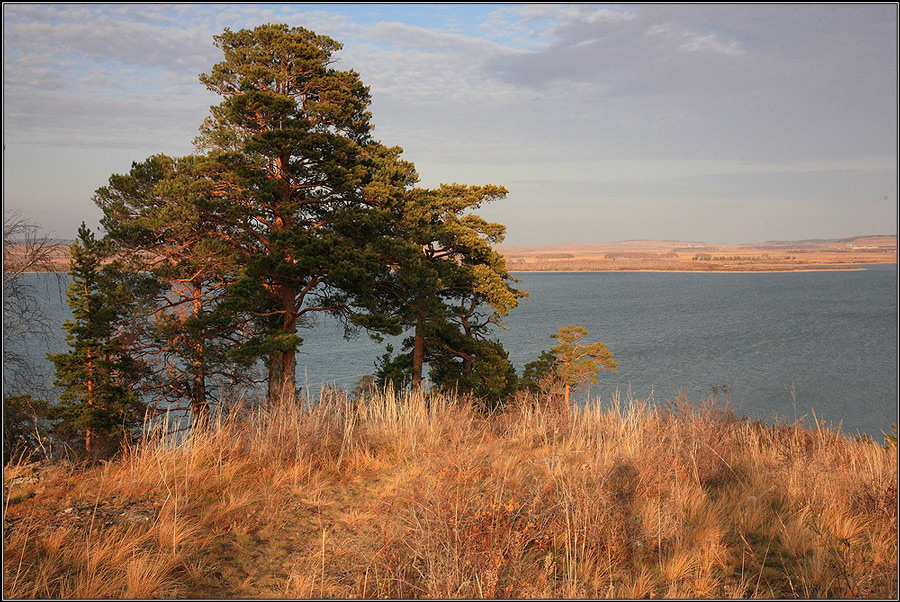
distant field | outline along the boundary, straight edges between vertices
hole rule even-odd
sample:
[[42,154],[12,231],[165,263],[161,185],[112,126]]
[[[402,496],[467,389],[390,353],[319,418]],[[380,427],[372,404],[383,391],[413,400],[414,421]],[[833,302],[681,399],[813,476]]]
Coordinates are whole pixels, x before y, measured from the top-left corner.
[[[17,271],[17,266],[22,260],[23,254],[26,249],[24,244],[16,243],[4,244],[4,272]],[[57,271],[67,271],[69,263],[69,252],[67,244],[51,244],[50,263],[53,269]]]
[[[583,243],[565,243],[548,246],[515,246],[501,245],[496,248],[505,256],[510,271],[797,271],[816,269],[851,269],[854,265],[874,263],[897,263],[897,236],[866,236],[845,239],[793,241],[773,241],[749,244],[733,244],[645,240],[587,244]],[[54,265],[58,271],[68,270],[68,246],[59,244],[54,251]],[[20,254],[19,245],[14,244],[5,250],[6,263],[13,264]]]
[[502,245],[496,248],[506,257],[509,271],[743,271],[752,272],[775,271],[800,271],[816,269],[851,269],[854,265],[876,263],[897,263],[897,236],[867,236],[832,240],[776,241],[748,244],[733,244],[646,240],[588,244],[578,243],[566,243],[549,246],[512,246]]

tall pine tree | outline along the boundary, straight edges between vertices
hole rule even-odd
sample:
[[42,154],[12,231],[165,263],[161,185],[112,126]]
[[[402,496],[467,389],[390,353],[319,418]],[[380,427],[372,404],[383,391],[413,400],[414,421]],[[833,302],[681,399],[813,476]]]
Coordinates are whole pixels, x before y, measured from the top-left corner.
[[131,386],[140,373],[138,364],[130,355],[120,327],[129,310],[129,305],[122,302],[122,282],[111,281],[101,265],[105,255],[101,244],[82,222],[76,241],[70,247],[70,275],[72,280],[66,296],[74,318],[64,323],[69,352],[47,355],[56,367],[56,384],[61,387],[60,405],[52,409],[50,416],[60,421],[58,428],[61,432],[83,437],[85,451],[92,456],[107,455],[128,439],[134,426],[143,418],[141,405]]
[[515,373],[500,342],[490,339],[494,327],[526,294],[514,288],[503,257],[493,249],[492,244],[502,242],[505,226],[487,221],[471,212],[483,204],[505,197],[507,191],[501,186],[470,186],[455,184],[432,189],[412,189],[395,205],[394,226],[397,239],[406,244],[398,249],[391,284],[405,324],[412,332],[398,358],[385,358],[380,370],[382,385],[386,379],[395,380],[402,374],[414,388],[422,387],[424,364],[429,363],[434,383],[447,388],[471,392],[494,403],[515,388]]
[[130,324],[138,348],[149,358],[154,373],[143,389],[155,398],[181,406],[186,399],[195,422],[205,416],[214,398],[209,381],[212,376],[224,376],[228,382],[246,382],[249,365],[236,364],[231,354],[244,339],[246,325],[242,315],[224,302],[236,272],[234,248],[212,234],[216,226],[207,219],[205,207],[211,193],[209,181],[198,166],[204,162],[202,157],[171,158],[164,155],[157,155],[134,165],[128,174],[111,176],[108,185],[95,192],[94,201],[105,212],[101,222],[107,232],[105,240],[132,278],[140,274],[145,276],[144,292],[147,310]]
[[223,97],[203,126],[199,143],[208,153],[208,173],[214,194],[207,208],[216,224],[215,235],[232,246],[240,257],[241,270],[231,290],[233,300],[244,299],[246,309],[256,314],[258,335],[246,349],[247,354],[265,357],[268,370],[270,403],[296,397],[296,351],[302,340],[297,332],[319,311],[364,321],[356,315],[375,306],[373,275],[385,267],[370,247],[381,222],[368,202],[365,191],[372,179],[373,162],[385,149],[370,139],[369,93],[356,72],[333,70],[334,54],[342,45],[329,38],[299,27],[266,24],[252,30],[226,31],[214,39],[226,58],[200,79],[208,88]]

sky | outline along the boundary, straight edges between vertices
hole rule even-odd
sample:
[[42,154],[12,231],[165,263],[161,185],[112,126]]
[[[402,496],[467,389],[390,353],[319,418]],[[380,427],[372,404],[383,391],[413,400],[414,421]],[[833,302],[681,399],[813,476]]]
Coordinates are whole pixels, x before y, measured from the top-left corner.
[[274,22],[305,27],[343,43],[335,68],[356,70],[371,90],[374,137],[386,145],[402,147],[426,188],[448,183],[504,185],[510,195],[477,211],[482,217],[505,224],[509,246],[650,239],[738,243],[897,233],[898,65],[898,4],[551,4],[7,4],[3,5],[3,205],[60,238],[73,239],[81,221],[97,229],[101,215],[91,196],[114,174],[127,172],[133,163],[158,153],[180,156],[191,153],[201,122],[220,99],[197,80],[223,57],[212,41],[215,34]]

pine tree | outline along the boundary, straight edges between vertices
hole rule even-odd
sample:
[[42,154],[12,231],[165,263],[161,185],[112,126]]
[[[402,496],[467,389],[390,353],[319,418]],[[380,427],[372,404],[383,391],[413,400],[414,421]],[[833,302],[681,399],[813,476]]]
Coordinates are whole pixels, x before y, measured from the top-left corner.
[[550,337],[558,340],[559,344],[548,350],[542,351],[538,359],[525,365],[522,377],[519,382],[519,388],[536,393],[543,392],[554,398],[558,396],[563,411],[569,412],[571,388],[581,385],[598,383],[597,376],[604,368],[616,373],[617,364],[613,358],[613,354],[604,343],[599,342],[588,345],[582,345],[579,340],[588,333],[585,328],[575,325],[562,328]]
[[385,149],[370,138],[369,93],[356,72],[333,70],[334,54],[342,45],[329,38],[299,27],[264,25],[251,30],[227,31],[215,38],[225,58],[200,79],[208,88],[223,97],[203,126],[198,144],[208,150],[207,171],[214,193],[206,209],[216,223],[215,234],[233,247],[242,267],[230,290],[232,300],[244,302],[243,308],[256,316],[257,336],[244,347],[245,355],[264,357],[269,371],[269,401],[275,403],[296,397],[296,351],[302,340],[297,331],[319,311],[344,317],[348,323],[374,326],[380,321],[370,315],[379,302],[373,294],[376,275],[387,268],[372,247],[382,222],[369,194],[378,157]]
[[492,399],[491,405],[514,389],[514,370],[499,342],[489,338],[494,327],[526,294],[512,287],[504,258],[490,246],[502,241],[505,229],[502,225],[489,222],[470,212],[482,204],[503,198],[507,191],[501,186],[470,186],[454,184],[432,189],[412,189],[395,207],[395,239],[404,241],[405,247],[398,250],[392,283],[405,325],[412,330],[412,336],[404,342],[404,350],[399,357],[384,356],[378,375],[381,381],[395,379],[406,370],[409,384],[414,387],[422,387],[424,363],[430,364],[432,380],[438,385]]
[[[247,364],[263,359],[268,371],[268,401],[273,404],[296,398],[296,352],[301,343],[300,328],[314,324],[316,315],[324,311],[342,320],[348,334],[363,327],[377,338],[380,333],[399,334],[401,324],[412,328],[412,382],[419,387],[426,355],[445,385],[476,382],[479,372],[493,383],[511,367],[499,343],[488,339],[490,331],[524,294],[512,288],[503,258],[490,247],[503,239],[504,228],[467,212],[507,193],[501,186],[444,185],[434,191],[412,188],[418,179],[411,163],[401,160],[399,147],[386,147],[371,138],[369,92],[355,72],[332,69],[340,43],[300,27],[266,25],[238,31],[226,30],[214,39],[225,59],[199,78],[207,88],[223,97],[202,126],[197,145],[202,154],[175,161],[161,156],[136,165],[129,176],[116,176],[98,195],[109,237],[144,272],[167,284],[163,306],[175,297],[192,306],[181,319],[171,319],[158,332],[173,353],[190,364],[192,406],[204,406],[204,378],[224,347],[211,344],[228,339],[227,358]],[[237,335],[237,315],[252,332]]]
[[206,415],[213,398],[208,380],[214,375],[224,376],[231,382],[246,382],[249,365],[236,363],[230,354],[245,337],[245,323],[242,315],[224,302],[237,269],[234,249],[214,235],[215,226],[206,215],[205,206],[211,194],[210,183],[201,169],[202,157],[171,158],[164,155],[157,155],[134,165],[128,174],[111,176],[108,185],[95,192],[94,201],[104,212],[102,223],[107,232],[106,240],[122,265],[120,277],[143,278],[144,312],[128,325],[134,334],[134,346],[148,356],[153,366],[153,377],[145,382],[144,389],[158,401],[167,401],[179,408],[186,399],[195,423]]
[[93,456],[104,455],[114,450],[129,438],[133,427],[142,417],[141,404],[130,386],[139,374],[139,365],[128,353],[119,328],[129,309],[116,294],[121,292],[120,285],[109,278],[101,266],[104,255],[101,244],[82,222],[76,241],[70,246],[70,274],[72,281],[67,292],[68,303],[74,318],[65,322],[66,340],[70,348],[69,352],[47,355],[56,367],[56,384],[63,389],[60,395],[60,405],[51,410],[50,417],[59,420],[58,431],[83,436],[85,452]]
[[555,346],[551,349],[554,359],[553,371],[564,387],[563,396],[564,410],[568,412],[570,405],[570,388],[582,384],[597,384],[597,375],[603,368],[615,372],[617,368],[617,364],[613,358],[613,354],[603,342],[597,342],[586,346],[580,343],[581,337],[587,334],[586,328],[574,325],[561,328],[557,333],[550,336],[559,341],[559,345]]

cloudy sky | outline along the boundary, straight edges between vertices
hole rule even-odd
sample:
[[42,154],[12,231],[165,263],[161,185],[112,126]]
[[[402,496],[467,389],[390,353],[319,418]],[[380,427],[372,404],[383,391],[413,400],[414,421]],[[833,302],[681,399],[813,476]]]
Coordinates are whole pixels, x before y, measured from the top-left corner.
[[96,228],[100,214],[90,199],[94,190],[154,153],[187,155],[209,107],[219,101],[197,79],[222,58],[211,37],[222,31],[276,22],[302,26],[343,42],[338,68],[357,70],[371,90],[375,137],[386,144],[401,146],[416,165],[424,187],[446,182],[505,185],[509,198],[480,210],[481,215],[508,225],[508,245],[651,239],[741,242],[897,233],[898,8],[896,4],[738,5],[400,5],[265,5],[3,4],[3,210],[18,211],[60,238],[72,238],[81,220]]

